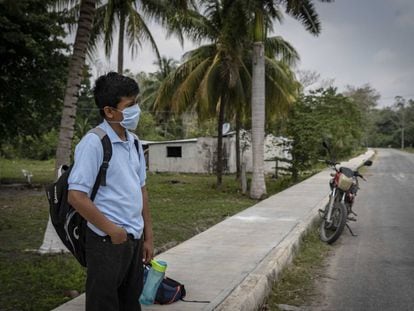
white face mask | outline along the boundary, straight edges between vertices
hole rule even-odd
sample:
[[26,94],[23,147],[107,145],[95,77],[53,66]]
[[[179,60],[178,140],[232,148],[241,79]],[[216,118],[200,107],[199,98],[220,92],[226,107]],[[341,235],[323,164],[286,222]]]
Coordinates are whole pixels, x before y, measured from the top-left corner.
[[136,104],[134,105],[126,108],[121,111],[123,115],[123,120],[121,121],[110,121],[110,123],[120,123],[120,125],[126,129],[133,130],[137,128],[139,121],[141,111],[139,106],[140,105]]

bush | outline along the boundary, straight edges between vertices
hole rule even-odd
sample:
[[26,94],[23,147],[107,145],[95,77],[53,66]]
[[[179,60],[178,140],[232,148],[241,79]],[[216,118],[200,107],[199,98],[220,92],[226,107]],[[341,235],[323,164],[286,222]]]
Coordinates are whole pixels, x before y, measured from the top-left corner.
[[9,159],[14,158],[22,158],[40,160],[47,160],[55,156],[57,146],[58,138],[58,133],[54,128],[49,132],[44,134],[39,137],[29,135],[27,136],[19,136],[12,142],[3,143],[1,146],[0,153],[2,156]]

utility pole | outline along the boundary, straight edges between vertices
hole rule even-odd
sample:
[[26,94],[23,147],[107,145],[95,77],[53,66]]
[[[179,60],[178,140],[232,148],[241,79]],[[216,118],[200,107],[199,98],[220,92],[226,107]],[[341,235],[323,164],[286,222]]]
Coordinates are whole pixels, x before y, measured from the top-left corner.
[[401,149],[404,149],[405,147],[404,140],[405,142],[405,100],[404,98],[400,96],[396,96],[395,98],[396,102],[396,106],[399,110],[400,115],[401,113],[399,120],[400,118],[401,136]]
[[[403,110],[402,113],[402,121],[401,138],[401,149],[404,149],[405,146],[404,145],[405,136],[404,138],[405,123],[405,115]],[[404,109],[404,106],[403,107]]]

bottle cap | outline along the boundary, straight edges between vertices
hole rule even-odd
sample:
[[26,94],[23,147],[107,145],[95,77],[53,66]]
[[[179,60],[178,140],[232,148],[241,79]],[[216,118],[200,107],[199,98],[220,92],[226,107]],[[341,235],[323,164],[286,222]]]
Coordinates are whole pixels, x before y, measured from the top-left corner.
[[152,259],[151,262],[150,262],[153,269],[159,272],[165,272],[167,267],[167,263],[164,261],[163,261]]

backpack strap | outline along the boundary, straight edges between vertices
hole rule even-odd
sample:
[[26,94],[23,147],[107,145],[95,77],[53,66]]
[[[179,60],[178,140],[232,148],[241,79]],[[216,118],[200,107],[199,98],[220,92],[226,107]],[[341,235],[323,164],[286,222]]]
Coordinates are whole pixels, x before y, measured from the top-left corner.
[[107,170],[109,166],[109,162],[112,156],[112,144],[108,136],[105,131],[98,127],[92,129],[87,133],[93,133],[99,137],[101,141],[103,149],[103,161],[100,167],[97,178],[92,191],[91,198],[92,202],[97,192],[100,185],[106,186],[106,176]]
[[139,140],[137,135],[131,132],[130,132],[134,138],[134,144],[136,148],[138,155],[138,159],[140,163],[140,157],[139,144]]

